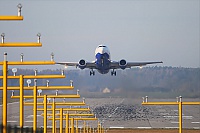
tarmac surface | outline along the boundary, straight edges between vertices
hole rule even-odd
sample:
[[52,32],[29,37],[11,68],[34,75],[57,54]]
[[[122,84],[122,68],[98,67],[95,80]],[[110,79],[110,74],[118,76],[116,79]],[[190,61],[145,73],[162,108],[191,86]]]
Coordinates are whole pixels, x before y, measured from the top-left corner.
[[[115,98],[112,98],[108,99],[98,99],[98,101],[90,99],[89,98],[87,104],[91,105],[97,115],[98,118],[103,122],[106,127],[113,128],[121,128],[119,129],[128,128],[148,129],[155,128],[163,128],[165,129],[178,128],[178,123],[179,125],[178,118],[178,106],[149,106],[151,105],[146,106],[142,106],[141,104],[142,100],[134,99]],[[189,106],[183,106],[183,128],[200,129],[200,105],[191,105]],[[174,101],[177,99],[161,99],[163,100],[157,99],[149,99],[152,101]],[[185,101],[196,101],[199,99],[185,99]]]
[[[105,128],[114,129],[134,128],[135,129],[155,129],[153,128],[171,129],[178,128],[178,106],[157,106],[153,105],[143,106],[141,105],[142,99],[114,98],[86,98],[86,104],[90,106],[91,110],[96,114],[100,121],[104,126]],[[200,130],[200,105],[183,105],[183,128],[192,129],[196,129]],[[19,125],[19,102],[8,103],[8,124],[13,125]],[[26,106],[24,109],[24,127],[29,126],[29,127],[33,125],[33,108],[30,106]],[[42,111],[38,111],[37,115],[38,123],[37,122],[38,127],[43,127],[43,116],[41,116]],[[176,101],[176,99],[149,99],[149,101]],[[86,123],[93,127],[97,127],[97,121],[90,121]],[[81,102],[83,99],[66,99],[69,101],[76,101]],[[199,101],[199,99],[185,99],[182,101]],[[48,120],[48,127],[52,126],[51,120]],[[80,120],[79,124],[79,128],[81,128],[83,124]],[[57,127],[59,127],[59,121],[56,122]],[[55,102],[62,102],[62,99],[58,100]],[[0,118],[2,121],[2,113],[0,113]],[[0,110],[2,110],[2,105],[0,105]],[[38,108],[43,108],[42,106],[38,106]],[[41,98],[38,102],[42,102]],[[65,106],[60,106],[58,107],[62,108]],[[62,123],[65,125],[65,122]]]
[[[108,130],[107,133],[162,133],[160,132],[165,133],[178,133],[178,130],[176,129],[128,129],[120,130],[114,129],[116,130]],[[184,133],[199,133],[199,130],[185,129],[181,132]]]

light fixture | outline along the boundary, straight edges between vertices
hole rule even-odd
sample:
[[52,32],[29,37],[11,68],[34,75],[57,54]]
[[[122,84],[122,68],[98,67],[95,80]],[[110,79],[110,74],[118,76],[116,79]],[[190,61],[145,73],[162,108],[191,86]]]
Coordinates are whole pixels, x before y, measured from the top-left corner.
[[12,73],[13,71],[14,76],[16,76],[17,70],[17,68],[12,68]]
[[4,52],[4,61],[7,61],[7,54],[8,53]]
[[54,61],[54,53],[52,51],[51,56],[51,61]]
[[41,96],[42,90],[40,88],[38,91],[39,96]]
[[17,5],[18,9],[18,16],[22,16],[21,15],[22,4],[20,3]]
[[38,38],[38,43],[40,43],[41,33],[39,33],[37,34]]
[[31,79],[28,79],[27,81],[28,87],[30,87],[31,81]]
[[73,86],[73,80],[70,80],[70,84],[72,88]]
[[22,53],[20,54],[21,58],[21,62],[23,62],[23,60],[24,54]]
[[4,43],[5,37],[5,33],[2,33],[1,35],[2,39],[2,43]]
[[48,82],[46,84],[48,88],[49,86],[49,80],[45,81]]
[[38,72],[37,68],[34,70],[35,75],[36,77]]

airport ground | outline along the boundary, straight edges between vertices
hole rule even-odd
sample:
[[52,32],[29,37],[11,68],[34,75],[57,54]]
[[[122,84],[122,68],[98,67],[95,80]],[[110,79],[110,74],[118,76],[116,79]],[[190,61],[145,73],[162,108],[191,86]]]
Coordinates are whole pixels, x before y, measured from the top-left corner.
[[[115,98],[109,97],[111,98],[86,98],[86,102],[90,107],[92,111],[96,114],[99,119],[108,130],[108,133],[161,133],[159,132],[166,133],[178,133],[178,106],[141,106],[142,99]],[[195,133],[200,132],[200,106],[195,105],[191,106],[183,106],[183,133]],[[19,102],[8,103],[8,124],[13,125],[19,125]],[[33,122],[33,108],[27,105],[24,110],[25,110],[24,125],[25,126],[31,127]],[[43,118],[40,114],[43,112],[38,112],[37,116],[38,120],[38,127],[43,126]],[[149,98],[149,101],[176,101],[176,99],[153,99]],[[97,121],[89,121],[88,124],[96,129]],[[183,101],[199,101],[199,99],[183,99]],[[82,128],[83,122],[79,122],[79,128]],[[63,99],[56,99],[56,102],[62,102]],[[48,126],[52,126],[51,121],[48,121]],[[75,101],[75,99],[67,99],[70,101]],[[2,119],[2,113],[0,113],[0,119]],[[57,128],[59,128],[59,122],[57,122]],[[2,110],[2,106],[0,104],[0,110]],[[65,124],[65,122],[62,123]]]
[[[114,129],[116,130],[110,130],[106,133],[178,133],[178,129],[131,129],[133,130],[129,129],[124,129],[120,130]],[[187,129],[182,132],[183,133],[199,133],[199,130],[189,130]]]
[[[106,132],[107,133],[178,133],[178,129],[111,129]],[[186,129],[181,132],[183,133],[199,133],[199,130],[190,129]],[[48,133],[51,133],[52,132],[50,128],[48,131]],[[59,132],[59,129],[56,131]],[[84,132],[82,131],[81,131],[82,133]]]

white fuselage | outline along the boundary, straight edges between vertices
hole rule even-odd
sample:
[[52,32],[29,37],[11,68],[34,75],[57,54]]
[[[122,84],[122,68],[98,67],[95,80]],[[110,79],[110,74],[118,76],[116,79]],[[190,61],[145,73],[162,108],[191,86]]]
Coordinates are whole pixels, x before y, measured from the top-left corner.
[[100,45],[96,48],[95,53],[95,61],[96,67],[99,73],[104,74],[108,73],[110,68],[110,61],[111,63],[110,56],[110,52],[107,46],[103,45]]

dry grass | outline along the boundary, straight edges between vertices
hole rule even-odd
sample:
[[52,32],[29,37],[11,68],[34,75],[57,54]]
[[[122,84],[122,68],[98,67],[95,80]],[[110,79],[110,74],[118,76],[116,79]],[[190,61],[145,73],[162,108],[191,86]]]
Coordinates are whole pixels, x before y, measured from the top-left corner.
[[[177,133],[179,132],[178,129],[113,129],[111,130],[110,130],[106,133]],[[183,132],[181,133],[200,133],[200,130],[187,129],[185,129],[181,131]]]
[[[177,133],[180,131],[177,129],[110,129],[106,132],[109,133]],[[199,130],[195,129],[184,129],[183,128],[182,133],[200,133],[200,130],[198,129]],[[48,133],[50,133],[53,131],[50,129],[48,129]],[[59,128],[58,127],[56,132],[59,132]],[[65,129],[63,129],[63,133],[65,132]],[[83,129],[81,132],[83,133]],[[85,132],[87,133],[87,131]],[[97,133],[97,131],[95,132]]]

